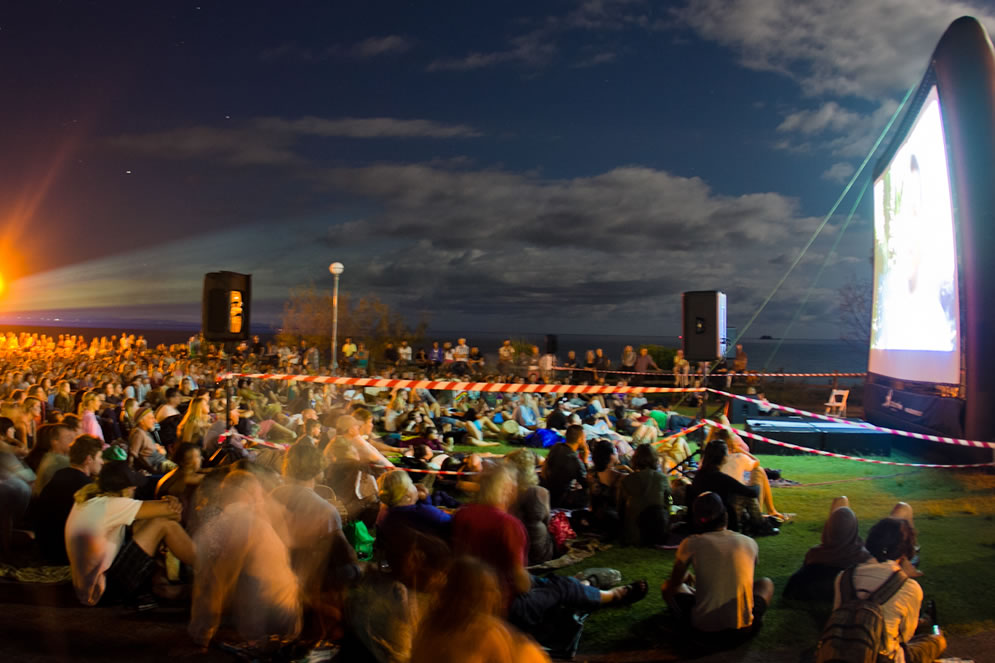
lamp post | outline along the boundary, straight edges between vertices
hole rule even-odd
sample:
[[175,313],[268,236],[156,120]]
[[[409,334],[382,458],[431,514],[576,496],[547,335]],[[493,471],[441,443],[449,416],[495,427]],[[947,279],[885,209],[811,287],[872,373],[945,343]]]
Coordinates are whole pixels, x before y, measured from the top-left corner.
[[337,360],[337,337],[338,315],[338,294],[339,278],[344,270],[344,265],[339,262],[334,262],[329,266],[329,270],[333,277],[334,281],[333,290],[333,319],[332,342],[332,370],[333,374],[337,372],[338,365]]

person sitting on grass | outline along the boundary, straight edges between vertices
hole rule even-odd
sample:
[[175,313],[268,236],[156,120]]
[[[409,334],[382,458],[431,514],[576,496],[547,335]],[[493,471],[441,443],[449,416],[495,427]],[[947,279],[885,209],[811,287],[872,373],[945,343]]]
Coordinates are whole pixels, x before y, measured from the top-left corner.
[[[914,579],[907,578],[896,593],[880,607],[885,623],[885,637],[878,654],[878,659],[902,663],[933,663],[946,648],[946,639],[937,627],[933,632],[929,632],[935,625],[935,614],[922,616],[923,590]],[[904,518],[888,517],[876,523],[868,533],[866,547],[872,558],[854,567],[852,580],[856,598],[865,599],[902,569],[901,560],[914,556],[915,534],[909,522]],[[842,604],[841,583],[847,574],[839,574],[835,581],[834,610]]]
[[[337,442],[347,443],[353,447],[360,461],[376,468],[394,469],[394,465],[376,448],[361,435],[362,425],[358,419],[349,415],[342,415],[336,420]],[[325,448],[325,456],[331,461],[333,443]]]
[[490,565],[497,574],[502,594],[502,603],[512,624],[531,634],[540,626],[551,611],[560,606],[577,611],[589,612],[610,604],[629,604],[645,598],[647,583],[643,580],[605,591],[581,583],[576,578],[554,575],[540,578],[529,574],[525,567],[528,557],[528,536],[522,523],[506,511],[517,495],[516,481],[509,468],[499,464],[481,478],[477,503],[462,507],[453,515],[452,528],[453,553],[457,555],[471,555]]
[[[698,632],[707,633],[711,642],[721,645],[735,645],[756,632],[760,627],[763,616],[773,597],[774,585],[769,578],[755,579],[754,573],[758,557],[758,545],[753,539],[729,530],[727,526],[727,510],[722,500],[716,493],[706,492],[697,497],[691,509],[696,531],[701,532],[682,541],[677,551],[671,577],[662,585],[662,595],[673,613]],[[692,578],[688,572],[692,567],[696,575]]]
[[[758,486],[760,490],[759,499],[759,507],[770,516],[781,522],[789,520],[791,514],[783,514],[775,507],[769,479],[766,472],[755,456],[750,453],[749,447],[743,439],[736,433],[724,428],[713,427],[709,432],[705,444],[714,439],[722,440],[726,443],[728,450],[727,458],[723,463],[722,471],[741,482]],[[724,415],[720,415],[720,422],[728,426],[730,421]]]
[[[830,513],[823,527],[821,543],[809,549],[805,556],[803,566],[790,577],[784,591],[784,596],[790,599],[832,601],[836,577],[841,571],[869,560],[870,555],[859,535],[857,517],[850,507],[847,496],[835,497],[831,505]],[[906,503],[899,501],[892,510],[891,517],[905,519],[911,527],[913,523],[913,509]],[[900,557],[899,562],[908,577],[913,578],[923,575],[907,557]]]
[[539,428],[539,408],[533,395],[525,393],[517,404],[512,415],[513,420],[523,429],[529,432],[533,432]]
[[[70,447],[75,438],[74,431],[64,424],[44,424],[38,428],[35,446],[28,455],[25,461],[28,466],[35,470],[37,477],[32,487],[32,494],[37,498],[56,472],[70,466],[70,460],[68,455]],[[38,458],[36,466],[31,464],[34,458]]]
[[550,497],[547,489],[539,485],[535,455],[530,449],[519,449],[505,456],[505,460],[515,475],[518,493],[509,511],[522,522],[525,527],[529,542],[528,553],[528,565],[542,564],[553,558],[556,552],[556,545],[549,530],[550,514]]
[[48,563],[60,565],[68,564],[65,537],[65,525],[75,501],[74,496],[78,490],[91,483],[99,473],[103,465],[103,444],[99,439],[84,435],[76,438],[69,448],[69,467],[58,470],[42,491],[34,504],[34,517],[36,538],[44,558]]
[[178,498],[183,505],[185,514],[189,515],[193,497],[196,487],[203,480],[205,475],[201,472],[203,460],[201,448],[197,444],[184,442],[178,444],[173,455],[173,461],[177,466],[158,480],[155,491],[156,497],[160,498],[166,495],[171,495]]
[[324,617],[335,612],[323,609],[330,607],[323,591],[328,589],[328,578],[342,578],[356,562],[355,552],[344,536],[341,514],[335,505],[316,490],[320,490],[334,500],[331,490],[315,483],[324,468],[324,457],[313,445],[297,443],[286,450],[282,467],[284,483],[271,491],[270,498],[284,509],[280,519],[285,524],[286,532],[284,539],[290,554],[291,566],[299,581],[304,603]]
[[230,612],[235,628],[241,637],[249,641],[296,638],[301,629],[302,611],[299,583],[291,567],[288,549],[269,520],[263,486],[250,471],[232,470],[223,480],[221,486],[222,511],[198,530],[193,593],[188,631],[195,643],[205,647],[211,642],[225,614]]
[[[758,535],[779,535],[779,530],[762,517],[757,500],[760,490],[757,485],[746,485],[722,472],[721,468],[728,452],[725,441],[713,440],[704,449],[700,466],[691,484],[686,490],[686,504],[690,507],[698,495],[708,491],[717,494],[726,506],[729,528],[735,531],[747,529]],[[742,511],[747,515],[744,519],[739,518]]]
[[633,454],[632,465],[635,472],[621,479],[618,491],[618,510],[622,526],[622,542],[629,545],[663,545],[669,536],[669,524],[670,506],[672,501],[668,477],[660,470],[658,455],[651,444],[640,444]]
[[[140,501],[133,499],[136,487],[145,481],[145,477],[132,470],[126,460],[108,462],[103,465],[96,482],[83,487],[74,495],[75,502],[66,522],[65,538],[75,591],[80,602],[88,606],[95,606],[104,599],[133,600],[146,591],[156,570],[155,556],[163,543],[182,562],[193,565],[195,556],[194,544],[179,524],[182,508],[178,499],[169,496],[157,501]],[[132,524],[132,537],[127,541],[125,528]]]
[[382,454],[400,454],[403,450],[397,446],[393,446],[383,441],[374,431],[374,417],[372,412],[364,407],[358,407],[353,409],[352,415],[359,423],[360,428],[359,432],[363,439],[371,445]]
[[484,431],[500,436],[503,435],[502,429],[490,419],[485,416],[478,416],[474,408],[468,408],[463,417],[462,426],[467,433],[462,443],[478,447],[499,446],[500,442],[489,442],[484,440]]
[[870,556],[859,534],[857,518],[845,498],[835,498],[822,531],[821,543],[809,549],[806,553],[803,566],[790,577],[784,591],[784,597],[793,599],[830,601],[833,597],[835,580],[841,571],[868,560]]
[[503,611],[502,593],[495,571],[480,561],[471,557],[461,557],[454,562],[446,573],[446,583],[442,588],[428,615],[422,620],[413,640],[410,663],[542,663],[551,661],[549,656],[531,639],[501,619]]
[[416,485],[406,471],[398,469],[384,474],[378,481],[380,501],[385,510],[378,522],[378,542],[382,539],[387,540],[396,529],[410,528],[438,538],[448,542],[451,516],[427,501],[429,491],[424,486]]
[[583,427],[577,425],[569,425],[566,431],[566,440],[551,447],[542,470],[542,484],[549,491],[551,508],[577,509],[586,507],[588,503],[587,486],[587,467],[580,454],[587,449]]

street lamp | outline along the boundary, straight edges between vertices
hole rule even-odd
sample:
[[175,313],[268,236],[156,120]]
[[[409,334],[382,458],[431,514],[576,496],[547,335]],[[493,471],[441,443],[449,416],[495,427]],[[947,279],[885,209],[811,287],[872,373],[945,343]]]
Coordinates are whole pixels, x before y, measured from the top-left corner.
[[338,294],[339,278],[344,270],[344,265],[339,262],[334,262],[329,266],[329,270],[333,277],[334,281],[333,292],[333,321],[332,344],[332,370],[333,374],[337,372],[338,365],[337,360],[337,337],[338,315]]

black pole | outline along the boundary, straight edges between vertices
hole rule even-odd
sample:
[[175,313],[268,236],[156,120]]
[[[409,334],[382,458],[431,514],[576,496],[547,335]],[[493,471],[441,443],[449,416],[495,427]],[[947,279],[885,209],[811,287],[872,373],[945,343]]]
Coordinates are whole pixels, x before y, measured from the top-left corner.
[[225,430],[227,431],[231,425],[231,421],[230,417],[232,396],[231,389],[232,358],[233,344],[229,342],[224,344],[226,356],[226,371],[227,375],[225,382],[226,401],[225,418]]

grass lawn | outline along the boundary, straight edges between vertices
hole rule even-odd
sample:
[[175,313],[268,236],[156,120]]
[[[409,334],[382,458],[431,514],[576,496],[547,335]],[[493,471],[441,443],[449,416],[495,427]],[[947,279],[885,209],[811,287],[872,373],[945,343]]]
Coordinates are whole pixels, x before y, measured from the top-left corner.
[[[921,550],[922,586],[927,597],[936,599],[941,623],[951,637],[995,629],[995,487],[995,474],[985,471],[922,469],[878,465],[814,456],[760,456],[765,467],[780,468],[786,478],[801,482],[802,486],[774,488],[775,503],[780,511],[795,513],[797,517],[783,526],[780,536],[759,538],[760,553],[757,573],[772,578],[777,589],[760,634],[741,648],[745,651],[793,650],[800,653],[815,644],[830,607],[782,599],[779,595],[790,575],[799,568],[807,548],[818,543],[832,498],[847,494],[864,536],[874,522],[887,515],[896,501],[905,501],[913,505]],[[569,575],[588,567],[605,566],[619,569],[627,581],[645,577],[650,583],[649,597],[632,607],[599,611],[589,617],[581,645],[581,654],[667,648],[674,637],[674,628],[659,593],[659,586],[670,574],[675,552],[615,546],[561,572]],[[496,447],[486,450],[501,454],[512,448]],[[892,460],[906,460],[893,455]]]

